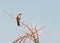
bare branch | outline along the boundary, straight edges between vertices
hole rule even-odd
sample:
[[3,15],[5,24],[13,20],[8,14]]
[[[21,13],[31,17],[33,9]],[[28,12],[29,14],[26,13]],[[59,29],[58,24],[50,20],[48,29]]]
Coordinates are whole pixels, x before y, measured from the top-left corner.
[[16,39],[13,43],[19,42],[18,41],[23,39],[24,38],[28,36],[23,36],[17,39]]
[[17,19],[16,18],[6,11],[5,10],[1,10],[4,12],[8,15],[12,17],[13,19]]
[[22,26],[28,27],[26,28],[30,30],[30,32],[32,32],[31,28],[26,24],[22,22],[21,21]]
[[27,38],[27,37],[21,42],[24,43]]

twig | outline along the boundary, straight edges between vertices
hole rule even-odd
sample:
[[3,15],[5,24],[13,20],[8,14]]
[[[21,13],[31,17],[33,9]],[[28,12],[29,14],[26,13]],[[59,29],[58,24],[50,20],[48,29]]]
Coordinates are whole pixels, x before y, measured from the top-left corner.
[[21,22],[22,26],[28,27],[26,28],[30,30],[30,32],[32,32],[31,28],[27,25],[25,23]]
[[14,20],[15,18],[15,17],[11,15],[11,14],[4,10],[1,10],[4,12],[8,15],[12,17]]

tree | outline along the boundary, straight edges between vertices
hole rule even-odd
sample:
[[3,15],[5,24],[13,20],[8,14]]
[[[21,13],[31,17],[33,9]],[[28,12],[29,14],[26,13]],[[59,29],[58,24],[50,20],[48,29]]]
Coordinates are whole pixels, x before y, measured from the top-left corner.
[[[34,26],[34,29],[33,26],[30,26],[24,23],[25,23],[20,21],[21,26],[24,27],[24,29],[28,29],[28,31],[22,36],[20,36],[14,41],[12,43],[21,43],[21,42],[24,43],[26,41],[27,38],[33,41],[34,43],[39,43],[39,34],[38,34],[38,31],[39,31],[45,27],[43,26],[37,30],[37,25]],[[12,15],[4,10],[2,10],[4,12],[7,13],[8,15],[11,16],[12,18],[16,20],[15,17],[12,16]],[[29,31],[29,32],[28,32]]]
[[[44,26],[37,30],[37,26],[36,24],[33,30],[32,26],[30,29],[30,26],[26,25],[25,23],[21,22],[21,26],[23,26],[25,30],[26,29],[27,29],[31,32],[29,33],[30,32],[26,32],[23,36],[18,38],[14,41],[12,42],[14,43],[18,43],[16,42],[20,43],[23,42],[21,43],[26,42],[24,41],[28,38],[34,42],[35,43],[39,43],[39,39],[38,30],[39,32],[42,28],[43,29]],[[27,27],[28,28],[26,28],[26,27]]]

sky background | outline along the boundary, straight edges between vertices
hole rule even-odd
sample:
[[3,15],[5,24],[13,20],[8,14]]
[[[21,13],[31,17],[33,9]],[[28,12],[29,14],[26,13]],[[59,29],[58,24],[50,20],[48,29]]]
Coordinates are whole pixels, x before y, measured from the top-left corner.
[[60,43],[60,0],[0,0],[0,43],[12,43],[12,41],[16,39],[21,33],[22,35],[22,31],[24,31],[24,28],[20,27],[17,26],[16,21],[11,18],[13,17],[8,16],[5,12],[1,11],[4,10],[8,12],[15,17],[19,14],[17,13],[20,13],[21,11],[22,15],[21,21],[27,23],[27,24],[31,24],[31,22],[34,26],[36,24],[40,26],[43,25],[45,25],[45,27],[44,27],[42,35],[40,37],[40,43]]

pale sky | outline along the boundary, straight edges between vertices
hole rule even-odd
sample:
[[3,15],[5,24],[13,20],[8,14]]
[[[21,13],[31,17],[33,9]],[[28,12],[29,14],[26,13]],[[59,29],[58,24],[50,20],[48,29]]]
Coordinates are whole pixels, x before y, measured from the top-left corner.
[[19,14],[18,13],[22,12],[20,13],[22,13],[22,17],[21,21],[25,22],[25,23],[29,24],[33,23],[31,24],[38,24],[40,26],[41,25],[45,25],[45,29],[44,27],[43,32],[41,36],[40,37],[40,43],[60,43],[60,0],[0,0],[0,43],[12,43],[13,40],[17,38],[21,33],[22,35],[22,31],[23,31],[25,30],[21,27],[18,27],[16,23],[17,22],[13,20],[10,16],[6,15],[7,14],[2,11],[3,10],[4,10],[10,13],[15,17]]

